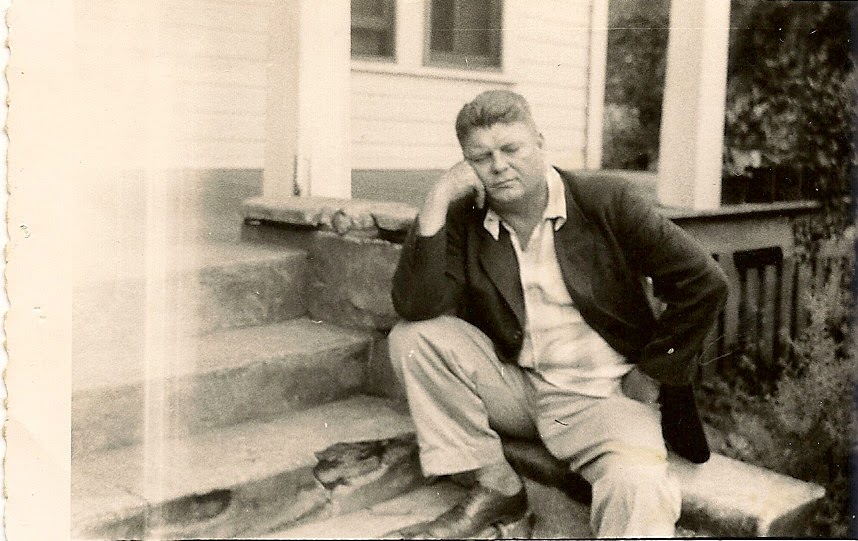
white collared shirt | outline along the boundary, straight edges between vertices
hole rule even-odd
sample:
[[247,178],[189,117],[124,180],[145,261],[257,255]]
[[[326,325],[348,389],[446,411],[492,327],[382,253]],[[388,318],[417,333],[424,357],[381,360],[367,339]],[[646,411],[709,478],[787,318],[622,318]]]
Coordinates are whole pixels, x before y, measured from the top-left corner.
[[566,220],[566,206],[564,185],[557,171],[549,166],[545,176],[548,184],[548,201],[541,221],[533,230],[526,249],[522,249],[517,233],[490,208],[482,224],[497,242],[501,225],[509,232],[518,262],[526,314],[523,345],[518,364],[534,371],[551,384],[586,396],[605,397],[619,392],[620,378],[633,367],[586,323],[574,305],[565,285],[556,255],[554,243],[554,232],[564,225]]

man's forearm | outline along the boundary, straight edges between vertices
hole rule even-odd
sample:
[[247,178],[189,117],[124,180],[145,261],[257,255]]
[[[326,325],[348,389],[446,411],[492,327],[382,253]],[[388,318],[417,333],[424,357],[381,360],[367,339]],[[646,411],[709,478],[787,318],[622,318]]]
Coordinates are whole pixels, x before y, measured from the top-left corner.
[[447,214],[449,207],[449,196],[434,189],[427,197],[422,208],[418,214],[417,221],[417,232],[419,236],[426,237],[431,237],[437,234],[445,224]]

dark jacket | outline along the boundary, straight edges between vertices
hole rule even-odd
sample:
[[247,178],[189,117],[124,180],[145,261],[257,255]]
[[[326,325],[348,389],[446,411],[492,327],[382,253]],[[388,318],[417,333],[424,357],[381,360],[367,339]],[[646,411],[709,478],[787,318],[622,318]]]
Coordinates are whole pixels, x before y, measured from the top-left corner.
[[[568,172],[559,171],[565,186],[567,222],[555,232],[555,247],[564,282],[574,303],[586,322],[626,359],[663,384],[661,393],[663,433],[671,449],[695,462],[706,461],[710,455],[694,401],[691,384],[697,372],[697,360],[704,341],[727,297],[726,278],[717,263],[686,233],[637,196],[624,181],[607,178],[577,178]],[[492,340],[501,361],[515,363],[522,346],[525,309],[516,256],[508,233],[503,227],[498,242],[482,227],[486,210],[477,210],[469,199],[452,205],[443,230],[431,237],[418,237],[415,224],[407,239],[393,281],[393,302],[398,314],[409,320],[429,319],[451,311],[482,330]],[[647,294],[647,277],[651,278],[654,294],[667,305],[659,317],[655,316]]]

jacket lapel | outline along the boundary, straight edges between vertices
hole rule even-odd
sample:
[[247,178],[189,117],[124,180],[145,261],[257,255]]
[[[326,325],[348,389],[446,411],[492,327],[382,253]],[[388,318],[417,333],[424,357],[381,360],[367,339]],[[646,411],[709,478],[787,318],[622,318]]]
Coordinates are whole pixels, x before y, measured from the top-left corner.
[[526,320],[523,293],[521,285],[518,263],[509,233],[504,227],[500,227],[500,235],[497,241],[483,228],[480,221],[478,229],[478,237],[480,241],[479,260],[483,270],[495,286],[500,294],[512,310],[520,325],[523,329]]
[[590,304],[592,297],[592,281],[594,240],[592,230],[592,224],[587,220],[572,194],[569,187],[570,179],[561,171],[561,176],[564,181],[567,215],[566,222],[555,233],[555,250],[565,284],[574,303],[580,308],[582,304]]

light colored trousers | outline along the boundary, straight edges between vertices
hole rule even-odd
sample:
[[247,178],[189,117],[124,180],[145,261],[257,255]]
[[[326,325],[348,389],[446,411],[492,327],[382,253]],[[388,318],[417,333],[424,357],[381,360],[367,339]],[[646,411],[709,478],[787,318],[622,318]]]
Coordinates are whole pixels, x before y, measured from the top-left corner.
[[628,398],[619,391],[608,398],[594,398],[564,391],[541,379],[537,373],[499,361],[489,338],[477,328],[458,318],[443,316],[426,321],[398,323],[390,333],[389,340],[392,363],[405,387],[419,442],[421,465],[425,475],[445,475],[473,470],[505,461],[498,433],[521,438],[541,438],[550,452],[565,461],[592,484],[591,529],[599,537],[673,537],[681,506],[681,496],[677,482],[668,474],[665,445],[661,434],[660,413],[656,408]]

